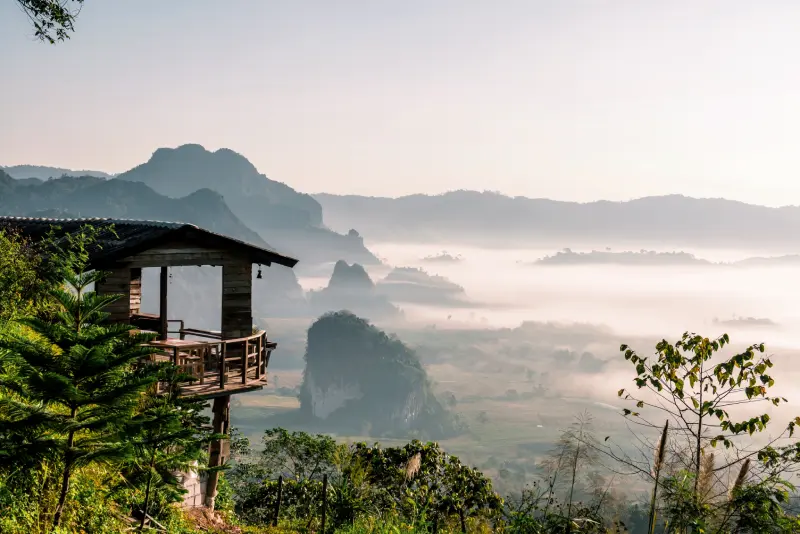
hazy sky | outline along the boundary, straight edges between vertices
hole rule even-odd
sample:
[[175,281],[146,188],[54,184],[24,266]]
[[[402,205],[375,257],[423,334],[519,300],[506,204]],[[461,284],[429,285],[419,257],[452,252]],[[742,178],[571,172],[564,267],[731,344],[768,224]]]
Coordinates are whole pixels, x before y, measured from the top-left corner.
[[247,156],[261,172],[303,191],[392,195],[460,189],[489,189],[511,194],[572,200],[619,199],[666,193],[725,197],[773,205],[800,204],[800,1],[612,0],[607,1],[535,0],[86,0],[71,41],[54,46],[39,43],[13,1],[0,2],[0,118],[0,165],[37,164],[121,172],[146,160],[157,147],[199,142],[211,150],[226,146]]

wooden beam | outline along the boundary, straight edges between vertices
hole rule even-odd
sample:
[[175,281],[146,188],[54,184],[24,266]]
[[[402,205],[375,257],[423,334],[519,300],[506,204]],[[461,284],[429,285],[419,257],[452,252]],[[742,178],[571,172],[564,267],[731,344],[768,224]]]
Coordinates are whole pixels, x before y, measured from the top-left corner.
[[172,243],[150,249],[125,258],[121,261],[133,267],[191,266],[208,265],[239,265],[250,262],[248,259],[235,251],[216,248],[204,248],[183,243]]
[[160,274],[160,326],[160,336],[162,340],[168,339],[168,292],[169,274],[168,267],[161,267]]

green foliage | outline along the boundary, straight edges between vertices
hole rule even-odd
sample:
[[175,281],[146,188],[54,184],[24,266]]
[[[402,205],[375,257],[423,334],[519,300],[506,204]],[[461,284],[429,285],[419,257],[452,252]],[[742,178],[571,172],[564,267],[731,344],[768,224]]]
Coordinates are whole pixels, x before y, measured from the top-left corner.
[[154,380],[153,376],[134,368],[134,364],[152,351],[141,346],[152,336],[132,333],[132,327],[123,325],[104,325],[108,315],[103,309],[117,297],[100,295],[86,290],[89,285],[101,279],[102,273],[70,272],[65,279],[69,287],[52,289],[51,294],[58,307],[54,322],[34,318],[20,319],[21,323],[30,328],[37,338],[13,334],[0,341],[0,357],[6,373],[0,380],[0,386],[6,394],[0,400],[0,465],[53,460],[61,466],[61,491],[53,522],[58,526],[73,472],[92,463],[125,458],[131,453],[131,445],[119,435],[120,425],[130,419],[141,394]]
[[125,526],[121,520],[119,510],[113,503],[107,500],[102,487],[110,473],[102,467],[95,466],[81,471],[73,477],[69,499],[64,508],[62,525],[60,529],[51,530],[50,521],[53,505],[57,496],[57,484],[51,484],[52,480],[40,469],[29,473],[29,477],[16,476],[10,477],[0,472],[0,532],[11,534],[86,532],[102,534],[116,534],[124,530]]
[[311,435],[304,432],[289,432],[282,428],[266,430],[263,437],[263,446],[260,465],[266,470],[267,477],[276,478],[280,475],[291,477],[297,480],[321,480],[323,474],[330,472],[334,453],[336,449],[336,443],[333,438],[323,435]]
[[[0,338],[0,514],[15,525],[23,525],[28,532],[45,532],[68,524],[71,531],[120,532],[119,518],[128,514],[127,508],[150,507],[151,515],[172,515],[170,504],[180,499],[181,491],[173,471],[188,467],[203,456],[203,426],[209,421],[200,414],[205,404],[181,398],[175,386],[181,378],[174,367],[139,364],[152,350],[141,345],[152,337],[132,332],[133,327],[108,324],[105,309],[116,297],[98,295],[87,288],[101,279],[104,273],[84,271],[96,231],[85,229],[55,240],[52,233],[36,246],[39,262],[29,264],[50,276],[41,276],[36,292],[42,300],[27,307],[25,298],[12,302],[14,322]],[[157,395],[150,387],[157,379],[170,386],[166,395]],[[40,315],[20,318],[20,308]],[[3,244],[26,244],[15,236]],[[64,285],[51,282],[63,275]]]
[[19,317],[33,314],[37,302],[50,287],[41,281],[39,270],[42,262],[36,246],[28,240],[16,234],[0,230],[0,323]]
[[491,481],[478,470],[465,465],[455,456],[447,454],[435,443],[425,443],[415,440],[402,447],[382,448],[378,445],[368,446],[362,442],[353,445],[353,454],[364,462],[367,470],[369,483],[379,489],[379,498],[390,507],[401,511],[404,517],[412,519],[445,520],[454,515],[462,519],[473,516],[485,518],[497,517],[502,507],[503,500],[493,491]]
[[[635,384],[639,390],[648,390],[654,400],[635,397],[625,389],[619,390],[618,395],[634,402],[637,409],[650,408],[666,413],[673,423],[676,432],[688,437],[694,449],[694,479],[697,484],[701,462],[701,450],[707,445],[713,448],[722,443],[727,449],[736,445],[733,438],[744,433],[751,434],[765,430],[770,420],[769,414],[765,413],[743,420],[735,420],[728,411],[731,407],[758,401],[767,401],[777,406],[786,398],[768,396],[768,389],[774,385],[774,380],[768,372],[773,365],[770,359],[759,355],[765,352],[764,344],[753,344],[741,352],[721,361],[714,361],[719,351],[729,344],[729,336],[725,334],[714,340],[695,334],[684,333],[681,339],[673,344],[663,340],[657,344],[655,360],[640,356],[626,345],[619,347],[626,359],[634,366],[636,373]],[[624,416],[636,418],[639,422],[655,427],[637,411],[624,409]],[[787,430],[790,436],[793,431],[795,422],[790,424]]]
[[8,321],[29,316],[46,317],[55,310],[56,304],[50,297],[52,288],[61,284],[68,272],[79,271],[87,258],[87,248],[94,238],[96,231],[90,228],[86,228],[64,238],[60,247],[52,231],[41,240],[35,242],[12,230],[0,229],[0,326],[9,327]]
[[[159,370],[158,381],[167,386],[165,393],[157,394],[152,390],[145,396],[135,415],[123,428],[124,437],[133,448],[133,457],[121,466],[124,483],[123,487],[138,488],[143,495],[142,511],[157,517],[164,511],[164,507],[180,501],[184,491],[175,473],[196,470],[212,435],[204,430],[211,420],[202,414],[207,402],[180,396],[179,384],[189,378],[173,365],[166,365]],[[159,505],[159,512],[152,512],[151,505],[154,494]]]
[[330,437],[275,429],[265,433],[266,449],[257,461],[242,455],[229,474],[237,495],[237,513],[251,523],[267,523],[272,519],[277,499],[277,476],[284,475],[281,517],[309,517],[319,515],[315,510],[321,500],[321,477],[326,474],[329,479],[328,491],[329,519],[334,526],[348,525],[365,516],[394,513],[413,525],[437,520],[442,524],[452,520],[489,520],[500,516],[503,501],[493,490],[490,480],[476,469],[463,465],[457,457],[445,453],[437,444],[414,441],[402,447],[385,448],[358,443],[350,446],[337,445]]
[[666,477],[662,482],[663,498],[666,506],[663,512],[664,518],[674,532],[679,533],[698,531],[707,527],[707,523],[712,511],[710,506],[698,498],[695,489],[695,473],[684,471],[672,476]]
[[63,41],[70,38],[70,33],[74,31],[74,21],[79,12],[84,0],[16,0],[19,7],[29,18],[35,29],[35,36],[42,41],[54,44],[59,41]]
[[[668,420],[657,448],[656,458],[652,466],[638,464],[629,458],[618,458],[607,448],[603,452],[653,479],[654,487],[649,520],[653,531],[659,514],[672,532],[777,532],[795,520],[785,515],[785,484],[778,475],[797,459],[797,446],[772,447],[776,441],[786,435],[791,436],[800,419],[791,422],[784,433],[764,447],[746,450],[739,443],[741,437],[766,430],[771,417],[766,412],[743,420],[728,412],[754,402],[768,402],[777,406],[787,399],[768,395],[775,382],[770,373],[773,363],[765,354],[764,344],[753,344],[733,356],[721,357],[720,351],[730,343],[727,333],[714,340],[686,332],[674,345],[664,340],[657,344],[655,358],[641,357],[626,345],[619,347],[625,358],[635,367],[637,389],[649,391],[649,396],[636,397],[623,388],[618,395],[634,402],[637,410],[625,409],[623,414],[646,427],[655,427],[639,410],[647,408],[667,414]],[[720,475],[731,470],[743,459],[736,482],[729,497],[719,491]],[[723,458],[721,465],[716,464],[712,449],[719,444],[736,453]],[[751,459],[758,459],[763,478],[752,476],[748,480]],[[659,488],[661,492],[657,509],[656,496]],[[668,441],[668,430],[673,439]],[[637,436],[640,443],[647,442]]]
[[787,533],[800,531],[800,520],[785,513],[789,498],[789,491],[794,491],[794,487],[785,481],[769,479],[759,483],[747,485],[740,488],[735,488],[731,497],[731,504],[732,516],[730,520],[733,532],[750,533]]

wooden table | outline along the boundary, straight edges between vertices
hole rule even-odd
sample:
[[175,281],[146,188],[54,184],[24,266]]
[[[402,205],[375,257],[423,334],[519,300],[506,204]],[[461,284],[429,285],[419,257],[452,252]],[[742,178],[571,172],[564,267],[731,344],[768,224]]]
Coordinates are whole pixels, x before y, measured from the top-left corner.
[[171,359],[172,363],[182,368],[199,379],[200,384],[203,384],[205,371],[205,365],[207,358],[210,353],[211,344],[206,342],[189,340],[173,339],[168,339],[164,340],[154,340],[145,345],[157,348],[160,352],[169,354]]

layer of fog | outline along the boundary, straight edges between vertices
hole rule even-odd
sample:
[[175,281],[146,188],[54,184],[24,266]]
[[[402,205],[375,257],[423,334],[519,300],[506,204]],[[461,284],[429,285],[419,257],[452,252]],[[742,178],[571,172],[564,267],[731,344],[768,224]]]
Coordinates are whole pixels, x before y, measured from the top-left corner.
[[[797,415],[795,405],[800,403],[800,389],[794,386],[800,376],[800,364],[795,363],[798,354],[792,349],[800,346],[800,310],[792,291],[798,273],[791,267],[771,267],[731,268],[708,266],[645,266],[599,265],[534,266],[528,264],[557,250],[536,250],[480,249],[456,246],[366,243],[388,266],[367,268],[375,282],[396,266],[420,267],[432,274],[442,275],[464,287],[469,298],[480,304],[471,309],[450,309],[400,303],[408,322],[427,329],[516,327],[525,321],[596,324],[609,327],[615,339],[591,351],[610,364],[600,373],[575,373],[547,378],[554,393],[562,398],[573,396],[593,401],[589,406],[594,412],[627,406],[615,396],[618,389],[632,383],[632,368],[619,356],[618,342],[634,343],[641,354],[651,355],[656,341],[663,337],[675,342],[687,329],[713,338],[726,332],[732,337],[732,349],[742,350],[749,344],[765,342],[775,364],[776,394],[788,397],[792,402],[789,406],[777,408],[760,404],[736,409],[736,416],[745,417],[766,411],[774,418],[776,435],[787,421]],[[684,250],[700,258],[716,262],[736,261],[755,255],[749,251],[721,250]],[[715,323],[736,317],[768,318],[776,324],[765,326]],[[431,262],[423,259],[440,253],[444,250],[463,259],[457,262]],[[325,286],[327,277],[300,279],[306,289]],[[532,366],[553,364],[549,362],[529,362]],[[507,388],[520,386],[509,380]]]
[[[704,266],[635,266],[601,265],[534,266],[525,264],[557,251],[551,250],[520,250],[486,249],[381,243],[367,243],[368,247],[390,266],[420,267],[432,274],[439,274],[465,287],[468,297],[480,305],[472,309],[446,309],[401,303],[408,319],[445,328],[449,324],[470,325],[477,327],[513,327],[524,321],[588,322],[607,325],[620,333],[673,337],[689,329],[708,335],[714,335],[732,327],[714,323],[714,319],[727,320],[737,317],[768,318],[777,324],[773,327],[736,325],[737,338],[788,346],[800,346],[800,309],[792,292],[798,272],[790,267],[760,267],[729,269]],[[688,250],[698,257],[715,261],[733,261],[752,256],[746,251],[717,251]],[[423,258],[442,252],[443,248],[464,258],[459,262],[427,262]],[[327,277],[301,278],[301,284],[308,290],[327,284]],[[375,281],[386,275],[387,267],[374,267],[367,269]]]

